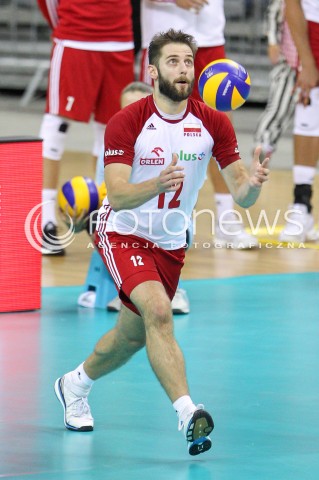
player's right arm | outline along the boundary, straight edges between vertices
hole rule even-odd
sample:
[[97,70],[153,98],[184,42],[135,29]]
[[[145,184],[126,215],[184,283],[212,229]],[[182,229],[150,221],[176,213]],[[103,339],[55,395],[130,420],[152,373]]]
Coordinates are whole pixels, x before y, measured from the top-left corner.
[[132,167],[123,163],[111,163],[105,166],[105,180],[108,199],[111,206],[114,211],[127,210],[139,207],[161,193],[166,192],[177,191],[184,179],[183,167],[177,165],[178,156],[173,154],[172,162],[162,171],[159,176],[139,183],[130,183],[129,180],[131,175]]

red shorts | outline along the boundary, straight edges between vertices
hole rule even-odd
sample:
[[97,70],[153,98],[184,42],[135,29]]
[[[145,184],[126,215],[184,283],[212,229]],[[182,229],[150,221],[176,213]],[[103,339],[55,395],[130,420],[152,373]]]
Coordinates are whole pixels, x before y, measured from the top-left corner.
[[[201,101],[198,91],[198,79],[201,72],[207,64],[213,61],[226,57],[224,45],[219,46],[211,47],[200,47],[197,52],[195,59],[195,81],[194,88],[192,94],[193,97]],[[142,50],[140,69],[140,81],[150,84],[152,84],[147,68],[148,64],[148,53],[147,49]]]
[[114,232],[95,232],[95,243],[102,258],[108,270],[114,281],[120,297],[124,305],[136,314],[140,314],[129,298],[132,291],[137,285],[147,281],[157,281],[163,284],[168,296],[172,300],[176,292],[181,270],[184,264],[185,248],[174,250],[165,250],[158,247],[148,240],[132,235],[120,235]]
[[92,115],[97,122],[104,124],[120,109],[120,96],[124,87],[134,80],[134,50],[117,52],[91,51],[65,47],[60,43],[54,43],[51,55],[51,59],[47,97],[46,112],[82,122],[88,122]]

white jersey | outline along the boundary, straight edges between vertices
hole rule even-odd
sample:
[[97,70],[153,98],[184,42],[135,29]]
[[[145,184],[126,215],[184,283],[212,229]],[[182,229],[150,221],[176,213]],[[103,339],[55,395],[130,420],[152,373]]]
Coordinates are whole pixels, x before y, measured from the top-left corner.
[[225,25],[224,0],[210,0],[208,4],[203,7],[198,14],[190,10],[185,10],[170,2],[156,2],[149,0],[142,0],[141,7],[141,18],[142,48],[147,49],[153,36],[161,31],[173,28],[194,36],[199,47],[208,47],[224,45],[225,43],[224,31]]
[[303,10],[306,20],[314,22],[319,23],[319,0],[302,0],[302,6]]
[[156,107],[151,95],[119,111],[109,122],[105,134],[105,165],[112,163],[123,163],[132,167],[130,183],[138,183],[155,178],[172,162],[172,153],[178,153],[179,163],[184,167],[185,179],[178,191],[162,193],[137,208],[113,212],[106,197],[100,210],[97,230],[106,232],[113,231],[125,235],[133,235],[144,238],[167,250],[173,250],[185,245],[186,232],[199,191],[205,180],[207,167],[211,157],[215,157],[221,169],[240,158],[235,133],[231,123],[225,114],[211,109],[201,102],[190,98],[182,118],[175,120],[163,118]]

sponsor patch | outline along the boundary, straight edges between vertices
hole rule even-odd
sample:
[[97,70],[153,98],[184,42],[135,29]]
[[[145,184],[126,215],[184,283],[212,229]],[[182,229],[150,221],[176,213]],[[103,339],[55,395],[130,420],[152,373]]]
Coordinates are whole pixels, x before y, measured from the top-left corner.
[[140,165],[147,165],[151,166],[156,165],[164,165],[165,162],[165,158],[161,157],[159,158],[140,158]]
[[124,150],[118,149],[107,149],[105,152],[105,157],[111,156],[122,155],[124,154]]

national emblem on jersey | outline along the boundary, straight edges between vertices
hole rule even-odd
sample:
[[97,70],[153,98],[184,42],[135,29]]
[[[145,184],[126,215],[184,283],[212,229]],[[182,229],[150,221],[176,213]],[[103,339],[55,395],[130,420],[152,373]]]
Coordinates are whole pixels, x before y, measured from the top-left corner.
[[183,127],[184,135],[184,137],[200,137],[201,135],[201,125],[196,123],[185,123]]

